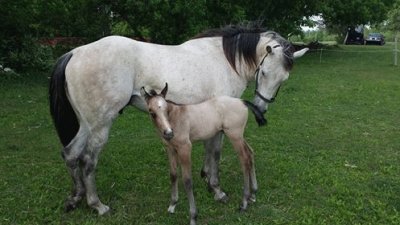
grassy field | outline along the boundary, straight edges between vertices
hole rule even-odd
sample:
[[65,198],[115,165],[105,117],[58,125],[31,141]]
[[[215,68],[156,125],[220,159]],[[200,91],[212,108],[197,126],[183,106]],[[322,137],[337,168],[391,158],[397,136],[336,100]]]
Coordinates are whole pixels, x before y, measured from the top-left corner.
[[[227,141],[224,147],[220,169],[221,185],[231,198],[227,205],[215,202],[199,175],[204,153],[200,142],[194,146],[193,153],[194,190],[199,212],[198,224],[226,224],[400,224],[400,68],[392,65],[391,45],[380,46],[343,46],[322,52],[311,52],[296,62],[290,78],[281,89],[277,100],[270,108],[268,115],[269,123],[266,127],[258,128],[253,118],[249,119],[246,136],[256,155],[256,167],[259,185],[258,201],[244,213],[237,212],[242,190],[242,178],[238,160]],[[132,108],[127,109],[114,123],[108,144],[101,154],[97,174],[97,182],[100,198],[113,209],[111,214],[100,217],[84,203],[68,214],[63,211],[64,200],[70,192],[71,182],[60,155],[61,146],[54,130],[48,109],[47,92],[48,74],[38,74],[20,77],[0,77],[0,224],[172,224],[188,224],[188,205],[182,184],[180,184],[180,199],[175,216],[167,213],[169,200],[169,181],[167,157],[147,115]],[[254,86],[250,86],[243,98],[251,99]]]

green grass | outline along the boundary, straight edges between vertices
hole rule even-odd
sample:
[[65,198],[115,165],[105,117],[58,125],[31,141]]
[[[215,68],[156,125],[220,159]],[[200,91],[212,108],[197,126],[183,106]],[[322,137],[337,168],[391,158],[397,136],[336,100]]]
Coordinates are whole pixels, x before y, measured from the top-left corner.
[[[241,196],[242,178],[238,160],[227,140],[224,147],[220,168],[221,186],[229,194],[230,200],[227,204],[215,203],[199,175],[204,153],[201,144],[195,144],[193,151],[193,171],[196,202],[199,210],[198,224],[400,224],[400,67],[392,66],[392,52],[371,52],[391,49],[390,45],[380,46],[341,46],[333,51],[324,51],[320,61],[320,52],[311,52],[296,62],[290,78],[282,88],[276,101],[270,108],[268,115],[269,125],[260,129],[251,116],[245,135],[256,153],[256,167],[259,185],[258,201],[250,206],[246,214],[237,211]],[[63,208],[64,201],[71,189],[71,182],[60,155],[61,146],[56,136],[48,110],[47,93],[47,74],[0,78],[0,224],[188,224],[188,205],[183,188],[180,183],[180,199],[175,216],[167,213],[169,200],[169,181],[167,157],[147,115],[132,108],[127,109],[114,123],[108,144],[102,152],[97,170],[97,185],[100,198],[113,209],[111,214],[100,217],[83,202],[74,212],[64,213]],[[251,99],[254,86],[250,86],[243,98]]]

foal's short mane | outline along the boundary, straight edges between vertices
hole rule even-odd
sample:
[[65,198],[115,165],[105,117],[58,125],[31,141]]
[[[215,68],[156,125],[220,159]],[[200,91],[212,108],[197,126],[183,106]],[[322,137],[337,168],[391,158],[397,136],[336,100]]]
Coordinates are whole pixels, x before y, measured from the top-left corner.
[[261,35],[271,35],[271,38],[275,40],[282,46],[284,50],[285,60],[285,68],[289,70],[292,68],[293,62],[293,52],[294,50],[290,42],[283,38],[278,34],[269,30],[267,33],[267,29],[255,26],[228,25],[222,28],[214,29],[207,30],[199,34],[192,38],[193,39],[203,38],[208,37],[222,37],[223,47],[224,52],[225,56],[232,67],[237,73],[236,62],[236,55],[237,53],[240,60],[244,59],[246,63],[250,66],[257,67],[257,61],[256,48],[259,41]]
[[[149,91],[149,99],[154,98],[152,97],[161,96],[162,98],[162,95],[157,93],[156,91],[152,89],[152,90]],[[170,100],[165,99],[166,102],[171,104],[179,106],[184,105],[182,104],[181,104],[174,102]]]

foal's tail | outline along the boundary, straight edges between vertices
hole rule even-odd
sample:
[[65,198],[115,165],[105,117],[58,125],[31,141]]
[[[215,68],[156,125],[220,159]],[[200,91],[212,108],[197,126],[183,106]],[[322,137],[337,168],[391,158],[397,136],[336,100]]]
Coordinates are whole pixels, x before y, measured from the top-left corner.
[[243,99],[243,103],[252,111],[259,126],[262,126],[266,124],[267,122],[267,121],[264,117],[263,113],[259,111],[257,107],[252,103],[248,101],[244,100]]
[[251,146],[246,142],[248,141],[244,141],[244,145],[245,149],[252,153],[254,153],[254,151]]
[[67,97],[66,90],[67,86],[65,78],[65,69],[68,63],[73,55],[72,52],[69,52],[60,57],[57,62],[55,66],[51,76],[49,88],[49,92],[50,112],[58,134],[60,140],[64,147],[68,145],[78,132],[79,128],[79,124],[75,113]]

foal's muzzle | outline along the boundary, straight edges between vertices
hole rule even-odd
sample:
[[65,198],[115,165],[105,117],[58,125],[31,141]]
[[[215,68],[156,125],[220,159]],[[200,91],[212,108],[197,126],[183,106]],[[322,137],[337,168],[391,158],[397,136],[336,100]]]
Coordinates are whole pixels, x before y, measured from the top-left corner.
[[171,140],[174,136],[174,134],[172,130],[165,130],[163,133],[164,140],[165,138],[167,141]]

